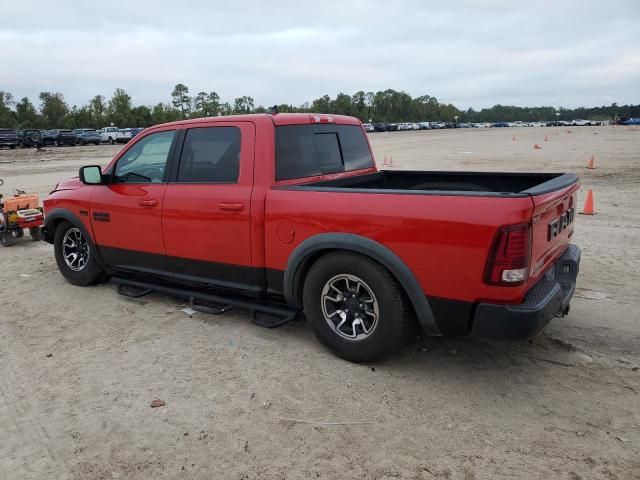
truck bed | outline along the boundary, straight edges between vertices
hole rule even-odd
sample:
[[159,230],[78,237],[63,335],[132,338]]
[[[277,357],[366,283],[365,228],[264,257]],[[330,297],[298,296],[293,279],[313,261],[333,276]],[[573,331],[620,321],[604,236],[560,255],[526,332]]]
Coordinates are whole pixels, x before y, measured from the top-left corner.
[[364,191],[372,193],[421,194],[519,197],[539,195],[562,189],[570,186],[578,181],[577,175],[569,173],[521,173],[475,172],[417,171],[380,171],[375,173],[344,178],[307,183],[287,188],[327,191],[355,192]]

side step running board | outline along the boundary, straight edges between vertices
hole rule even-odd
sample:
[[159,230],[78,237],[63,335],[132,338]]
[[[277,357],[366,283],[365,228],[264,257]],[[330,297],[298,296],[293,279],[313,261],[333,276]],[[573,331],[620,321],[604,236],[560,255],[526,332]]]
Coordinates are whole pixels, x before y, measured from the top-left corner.
[[[119,277],[112,277],[111,281],[116,284],[118,293],[131,298],[139,298],[153,291],[188,300],[192,309],[205,313],[216,314],[224,313],[234,307],[251,311],[252,317],[252,323],[267,328],[275,328],[288,323],[296,319],[298,311],[288,307],[271,305],[244,299],[223,296],[191,290],[167,286],[154,283]],[[217,308],[207,305],[196,305],[196,300],[210,304],[216,304]]]

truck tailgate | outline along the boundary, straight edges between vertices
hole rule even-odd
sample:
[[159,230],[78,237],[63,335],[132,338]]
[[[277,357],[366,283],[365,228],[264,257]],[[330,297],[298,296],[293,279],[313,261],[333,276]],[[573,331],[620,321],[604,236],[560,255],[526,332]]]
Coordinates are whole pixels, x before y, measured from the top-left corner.
[[571,241],[574,229],[574,218],[576,214],[578,181],[572,185],[559,190],[537,195],[531,197],[534,205],[532,216],[532,254],[531,258],[529,284],[535,284],[556,259],[562,255]]

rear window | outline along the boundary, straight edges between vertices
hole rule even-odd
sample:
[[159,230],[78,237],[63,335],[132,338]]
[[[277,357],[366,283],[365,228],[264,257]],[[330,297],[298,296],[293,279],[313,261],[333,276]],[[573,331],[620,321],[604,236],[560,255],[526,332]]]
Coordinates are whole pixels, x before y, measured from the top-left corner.
[[316,125],[301,125],[281,126],[276,128],[276,180],[286,180],[369,168],[373,166],[373,161],[365,135],[361,127],[353,125],[314,124]]

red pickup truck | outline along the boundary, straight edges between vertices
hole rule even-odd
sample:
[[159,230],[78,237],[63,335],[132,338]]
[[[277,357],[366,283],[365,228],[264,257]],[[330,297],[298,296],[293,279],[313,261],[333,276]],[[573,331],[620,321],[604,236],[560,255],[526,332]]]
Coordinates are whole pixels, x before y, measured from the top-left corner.
[[82,167],[78,178],[61,181],[44,202],[46,221],[43,239],[54,244],[57,263],[63,276],[74,285],[89,285],[109,278],[130,287],[244,307],[253,311],[284,315],[303,311],[318,339],[338,355],[352,361],[372,361],[399,347],[416,323],[428,335],[466,335],[520,339],[536,334],[555,316],[566,315],[574,291],[581,251],[572,243],[578,177],[569,173],[501,173],[398,171],[377,171],[366,134],[359,120],[346,116],[311,114],[262,114],[198,119],[165,124],[146,129],[120,151],[103,171],[99,166]]

